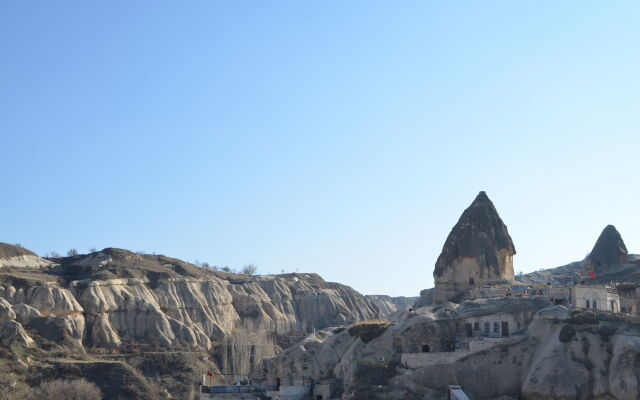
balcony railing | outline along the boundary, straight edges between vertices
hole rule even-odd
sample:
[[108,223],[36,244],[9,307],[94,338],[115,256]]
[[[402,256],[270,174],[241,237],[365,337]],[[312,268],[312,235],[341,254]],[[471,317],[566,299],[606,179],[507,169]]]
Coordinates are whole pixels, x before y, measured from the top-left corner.
[[202,386],[201,393],[263,393],[267,391],[278,391],[280,387],[276,386]]

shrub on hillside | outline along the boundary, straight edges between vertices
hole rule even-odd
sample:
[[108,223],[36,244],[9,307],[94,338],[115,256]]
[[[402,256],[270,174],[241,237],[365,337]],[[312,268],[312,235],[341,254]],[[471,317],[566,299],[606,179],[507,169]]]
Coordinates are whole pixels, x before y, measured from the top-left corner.
[[242,270],[242,273],[248,275],[254,275],[257,271],[257,266],[256,266],[252,264],[248,264],[244,266]]
[[102,393],[96,385],[84,379],[69,380],[60,379],[41,383],[33,392],[33,398],[41,400],[59,400],[63,399],[68,400],[98,400],[102,399]]
[[369,321],[362,321],[355,324],[348,328],[348,331],[351,336],[356,336],[361,338],[364,343],[367,343],[381,335],[392,323],[390,321],[378,320],[373,320]]

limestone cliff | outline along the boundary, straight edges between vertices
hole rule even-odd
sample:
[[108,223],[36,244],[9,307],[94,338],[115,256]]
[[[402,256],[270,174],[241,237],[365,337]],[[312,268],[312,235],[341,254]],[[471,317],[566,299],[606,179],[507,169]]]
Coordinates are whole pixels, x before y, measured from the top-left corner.
[[465,210],[445,241],[442,251],[436,262],[434,273],[435,287],[434,300],[438,302],[454,299],[462,294],[466,289],[490,281],[514,278],[513,265],[513,257],[516,253],[514,245],[506,227],[493,204],[484,191],[480,192],[470,206]]

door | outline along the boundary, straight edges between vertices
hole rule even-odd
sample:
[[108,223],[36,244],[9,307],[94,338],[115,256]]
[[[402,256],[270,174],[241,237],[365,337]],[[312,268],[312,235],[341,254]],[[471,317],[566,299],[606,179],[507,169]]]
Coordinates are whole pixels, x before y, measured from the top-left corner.
[[472,324],[470,323],[465,323],[465,329],[467,337],[472,337],[473,335]]
[[502,322],[502,337],[508,337],[509,335],[509,329],[508,322]]

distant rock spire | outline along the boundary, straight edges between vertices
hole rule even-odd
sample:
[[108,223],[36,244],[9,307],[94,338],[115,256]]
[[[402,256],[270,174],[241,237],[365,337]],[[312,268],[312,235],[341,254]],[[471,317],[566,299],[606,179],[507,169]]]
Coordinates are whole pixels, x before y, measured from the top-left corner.
[[506,227],[493,204],[484,191],[481,191],[472,203],[462,214],[459,220],[446,239],[442,252],[437,260],[434,272],[434,277],[436,284],[435,301],[443,301],[451,299],[461,292],[488,281],[507,279],[513,279],[513,257],[516,253],[515,247]]
[[593,268],[595,272],[602,271],[612,266],[623,264],[628,262],[628,252],[624,242],[620,234],[613,225],[608,225],[603,230],[586,260],[588,265]]

